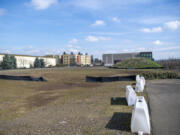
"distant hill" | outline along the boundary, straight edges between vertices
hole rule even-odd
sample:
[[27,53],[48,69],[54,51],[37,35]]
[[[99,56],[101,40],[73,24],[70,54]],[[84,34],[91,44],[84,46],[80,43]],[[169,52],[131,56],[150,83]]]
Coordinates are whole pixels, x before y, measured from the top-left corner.
[[134,58],[136,59],[132,59],[124,60],[120,62],[115,65],[114,66],[114,67],[119,68],[136,69],[151,68],[161,68],[163,67],[159,64],[158,64],[155,62],[149,59],[143,58]]

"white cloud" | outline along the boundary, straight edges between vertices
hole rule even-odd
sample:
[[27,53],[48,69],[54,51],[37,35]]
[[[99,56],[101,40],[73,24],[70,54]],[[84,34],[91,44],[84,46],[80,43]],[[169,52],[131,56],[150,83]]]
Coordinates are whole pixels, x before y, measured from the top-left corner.
[[155,27],[154,29],[153,27],[151,31],[154,32],[162,32],[162,27]]
[[153,44],[158,45],[162,45],[162,42],[159,40],[157,40],[153,42]]
[[174,21],[170,21],[166,23],[165,22],[165,27],[171,30],[175,30],[179,28],[180,26],[180,21],[176,21],[178,20]]
[[97,20],[91,25],[94,26],[100,26],[105,25],[105,22],[101,20]]
[[86,39],[86,41],[93,42],[98,42],[99,40],[97,37],[93,36],[88,36]]
[[71,52],[75,53],[79,52],[80,46],[77,45],[78,41],[78,39],[74,38],[73,39],[69,41],[67,47],[68,49],[65,51],[70,53]]
[[11,50],[7,49],[0,49],[0,53],[4,53],[8,54],[11,53]]
[[103,41],[111,40],[111,38],[110,37],[106,37],[98,36],[100,37],[96,36],[88,36],[85,40],[90,42],[94,42]]
[[148,49],[146,48],[133,48],[131,49],[124,49],[120,51],[123,53],[128,53],[135,52],[148,51]]
[[79,50],[71,48],[70,47],[69,52],[71,52],[75,53],[79,52]]
[[0,9],[0,16],[4,15],[5,11],[5,9],[1,8]]
[[141,31],[147,33],[151,33],[162,32],[163,31],[162,27],[155,27],[153,28],[145,28],[141,29]]
[[32,5],[35,9],[40,10],[46,9],[53,4],[55,4],[59,1],[57,0],[31,0],[30,5]]
[[146,28],[141,29],[142,32],[148,32],[146,33],[151,32],[151,29],[147,28]]
[[114,17],[113,16],[112,21],[116,22],[120,22],[120,19],[118,17]]
[[68,42],[70,43],[68,44],[74,44],[78,43],[78,39],[74,38]]

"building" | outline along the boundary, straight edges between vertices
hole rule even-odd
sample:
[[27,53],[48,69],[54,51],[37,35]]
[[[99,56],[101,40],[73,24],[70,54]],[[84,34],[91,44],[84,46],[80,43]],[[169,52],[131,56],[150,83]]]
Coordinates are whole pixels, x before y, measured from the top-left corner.
[[[36,58],[43,59],[45,63],[45,67],[54,66],[56,66],[57,62],[56,64],[56,58],[47,57],[43,56],[34,56],[24,55],[8,54],[9,55],[14,55],[16,59],[16,64],[17,68],[30,68],[34,66],[34,62]],[[0,62],[4,61],[3,60],[3,58],[5,54],[0,54]]]
[[77,59],[76,63],[78,64],[76,65],[81,65],[81,54],[77,54],[79,55],[76,55]]
[[80,58],[80,65],[84,66],[87,65],[91,65],[91,56],[87,55],[89,54],[82,55],[81,53]]
[[80,62],[81,60],[80,65],[86,65],[86,61],[85,58],[86,60],[85,55],[80,55]]
[[72,66],[76,65],[77,58],[76,55],[75,56],[72,52],[70,55],[70,65]]
[[[65,52],[61,55],[54,55],[38,56],[21,55],[14,55],[15,56],[17,65],[17,68],[30,68],[34,66],[34,62],[36,58],[43,59],[45,63],[45,67],[57,66],[55,65],[60,64],[61,64],[69,66],[80,65],[91,65],[91,56],[90,56],[87,54],[84,55],[80,53],[79,54],[75,54],[71,53],[72,54],[66,54]],[[3,60],[3,58],[5,54],[0,54],[0,64]],[[13,55],[13,54],[7,54],[9,55]]]
[[62,64],[66,65],[70,65],[70,55],[65,53],[62,55],[61,56]]
[[141,57],[149,58],[149,59],[153,60],[152,52],[138,52],[136,53],[125,53],[109,54],[103,54],[103,60],[104,66],[112,66],[117,63],[123,60],[136,58]]
[[90,57],[87,53],[85,56],[85,65],[91,65],[91,55]]
[[153,60],[153,56],[152,52],[140,52],[139,55],[139,57],[143,57]]
[[61,62],[61,55],[46,55],[43,57],[52,58],[56,58],[56,64],[60,64]]

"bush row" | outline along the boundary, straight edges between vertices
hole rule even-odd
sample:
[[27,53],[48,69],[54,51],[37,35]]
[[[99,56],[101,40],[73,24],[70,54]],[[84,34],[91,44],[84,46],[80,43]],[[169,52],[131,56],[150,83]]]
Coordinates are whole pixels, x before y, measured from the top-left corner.
[[139,74],[145,77],[145,79],[180,79],[180,77],[177,73],[173,72],[144,72]]

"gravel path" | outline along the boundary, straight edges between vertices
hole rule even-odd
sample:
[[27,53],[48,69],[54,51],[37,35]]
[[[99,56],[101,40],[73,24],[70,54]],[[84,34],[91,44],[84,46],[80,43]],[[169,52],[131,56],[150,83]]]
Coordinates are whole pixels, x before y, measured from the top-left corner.
[[153,80],[155,81],[150,81],[147,85],[147,90],[149,99],[150,107],[151,114],[152,124],[153,135],[176,135],[180,134],[180,127],[179,129],[180,123],[180,99],[179,101],[180,95],[180,80]]

